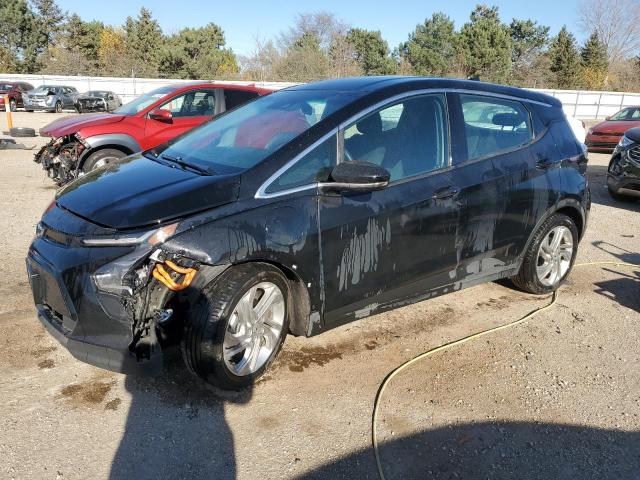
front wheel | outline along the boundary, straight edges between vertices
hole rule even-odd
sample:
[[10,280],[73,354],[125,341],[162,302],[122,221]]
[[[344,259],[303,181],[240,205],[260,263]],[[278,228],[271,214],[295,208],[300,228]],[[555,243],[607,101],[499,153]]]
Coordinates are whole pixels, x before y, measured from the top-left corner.
[[288,330],[289,296],[288,282],[279,270],[267,264],[256,263],[239,265],[230,269],[204,288],[190,311],[190,316],[185,323],[185,333],[182,346],[184,359],[190,370],[205,381],[224,389],[236,390],[249,386],[266,371],[281,348]]
[[59,100],[55,105],[55,113],[61,113],[62,111],[62,104]]
[[17,103],[15,99],[10,99],[10,111],[15,112],[17,109]]
[[566,215],[557,213],[547,219],[538,229],[528,247],[518,274],[511,279],[517,287],[529,293],[542,294],[553,292],[559,287],[568,275],[573,265],[577,251],[579,234],[574,221]]
[[100,167],[105,166],[114,161],[125,157],[127,154],[119,150],[111,148],[104,148],[106,149],[99,150],[89,155],[82,166],[82,173],[88,173],[93,170]]

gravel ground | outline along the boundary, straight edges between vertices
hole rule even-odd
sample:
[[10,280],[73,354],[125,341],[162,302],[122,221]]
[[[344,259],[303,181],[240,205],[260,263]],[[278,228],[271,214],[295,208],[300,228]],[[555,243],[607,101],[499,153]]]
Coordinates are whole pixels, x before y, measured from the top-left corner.
[[[359,321],[311,339],[289,337],[275,367],[250,391],[233,395],[206,388],[186,374],[177,355],[169,355],[162,372],[154,376],[123,376],[77,362],[44,331],[35,317],[23,261],[37,221],[56,190],[32,160],[32,151],[0,151],[2,170],[0,212],[0,479],[164,478],[377,478],[370,442],[370,417],[375,391],[386,374],[398,364],[434,346],[514,319],[549,301],[516,291],[507,284],[490,283]],[[640,479],[640,269],[585,267],[573,271],[554,308],[524,324],[434,356],[400,374],[387,389],[380,411],[381,454],[387,478],[435,478]],[[622,260],[639,263],[640,203],[624,204],[610,200],[604,185],[608,156],[592,154],[589,169],[594,201],[588,231],[580,246],[578,262]],[[14,115],[17,126],[41,127],[57,115],[18,113]],[[41,145],[44,138],[18,140],[27,145]]]

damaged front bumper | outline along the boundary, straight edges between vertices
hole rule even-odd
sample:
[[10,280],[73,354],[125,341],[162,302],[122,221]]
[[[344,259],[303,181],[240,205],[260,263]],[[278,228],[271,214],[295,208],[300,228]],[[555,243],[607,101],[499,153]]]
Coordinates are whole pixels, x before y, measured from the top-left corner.
[[640,198],[640,147],[636,145],[631,148],[625,149],[616,149],[613,156],[613,160],[610,165],[607,174],[607,185],[610,191],[620,195],[633,196]]
[[[111,371],[130,372],[154,368],[160,364],[163,332],[171,318],[171,312],[163,308],[176,292],[186,289],[195,275],[198,265],[183,258],[166,255],[157,246],[164,238],[156,236],[160,229],[137,236],[127,235],[121,244],[90,244],[90,240],[105,237],[103,229],[54,206],[45,214],[27,254],[26,265],[38,317],[49,332],[79,360]],[[164,271],[171,281],[159,282],[153,271],[165,262],[193,274],[186,276],[175,270]],[[139,244],[132,243],[135,238],[142,240]]]
[[34,156],[34,163],[40,163],[51,179],[61,186],[71,181],[77,177],[79,161],[85,151],[87,146],[81,137],[76,134],[55,138],[42,147]]

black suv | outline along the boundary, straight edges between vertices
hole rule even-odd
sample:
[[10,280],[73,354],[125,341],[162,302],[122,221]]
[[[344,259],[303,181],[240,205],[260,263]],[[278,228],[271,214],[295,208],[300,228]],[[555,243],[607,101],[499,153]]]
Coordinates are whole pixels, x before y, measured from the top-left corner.
[[27,266],[39,319],[78,359],[121,372],[142,360],[156,358],[163,347],[180,341],[188,367],[205,380],[225,388],[243,388],[263,373],[277,354],[287,333],[310,336],[356,319],[488,281],[509,277],[522,290],[539,294],[554,291],[568,275],[586,226],[591,197],[585,175],[587,157],[572,133],[558,100],[540,93],[477,82],[409,77],[373,77],[332,80],[289,88],[255,100],[158,147],[98,169],[63,188],[44,214],[28,253]]

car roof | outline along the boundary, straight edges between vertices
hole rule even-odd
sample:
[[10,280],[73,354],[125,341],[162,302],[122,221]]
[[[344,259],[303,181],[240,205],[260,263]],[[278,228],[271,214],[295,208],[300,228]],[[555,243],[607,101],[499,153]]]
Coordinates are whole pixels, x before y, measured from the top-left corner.
[[397,88],[402,91],[412,87],[418,89],[446,89],[485,92],[521,98],[540,102],[556,106],[561,106],[560,102],[552,96],[542,93],[524,89],[472,80],[467,80],[447,78],[435,78],[411,76],[370,76],[366,77],[354,77],[326,80],[290,87],[286,90],[320,90],[362,93],[372,93],[378,91]]

